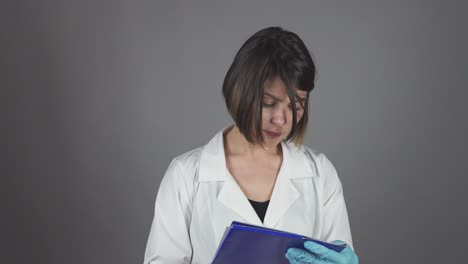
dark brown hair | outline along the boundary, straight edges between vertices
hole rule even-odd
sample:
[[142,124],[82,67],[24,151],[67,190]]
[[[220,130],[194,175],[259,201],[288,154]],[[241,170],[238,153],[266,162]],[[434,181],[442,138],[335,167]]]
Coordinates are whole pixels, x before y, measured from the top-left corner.
[[[285,140],[292,141],[297,145],[302,145],[308,121],[308,105],[309,93],[313,90],[315,83],[316,68],[308,50],[304,43],[296,34],[278,27],[270,27],[258,31],[245,42],[237,53],[225,77],[222,90],[226,105],[229,112],[240,131],[249,142],[253,144],[258,143],[263,144],[262,127],[262,101],[265,81],[278,77],[285,83],[293,112],[292,129]],[[307,91],[307,97],[302,105],[304,112],[301,119],[297,124],[297,116],[295,102],[297,97],[296,88],[303,91]]]

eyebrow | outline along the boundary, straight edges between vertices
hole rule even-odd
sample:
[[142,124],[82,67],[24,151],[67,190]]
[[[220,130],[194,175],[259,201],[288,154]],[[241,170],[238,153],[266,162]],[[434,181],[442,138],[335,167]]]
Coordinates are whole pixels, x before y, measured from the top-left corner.
[[[280,99],[271,94],[267,93],[269,92],[264,92],[264,95],[266,95],[271,97],[277,101],[283,102],[281,101],[284,101]],[[302,102],[306,101],[304,100],[306,99],[298,95],[298,97],[296,97],[296,100]]]

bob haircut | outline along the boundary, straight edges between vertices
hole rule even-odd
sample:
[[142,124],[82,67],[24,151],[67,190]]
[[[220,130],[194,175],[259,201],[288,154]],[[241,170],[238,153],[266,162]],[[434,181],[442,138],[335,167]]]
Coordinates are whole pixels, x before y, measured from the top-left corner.
[[[227,108],[236,125],[247,141],[253,144],[259,143],[263,146],[264,140],[262,134],[262,104],[265,82],[277,77],[281,79],[286,86],[293,113],[292,128],[285,140],[292,141],[298,146],[303,143],[308,121],[308,109],[309,93],[313,90],[315,83],[316,68],[309,52],[302,40],[294,33],[278,27],[270,27],[258,31],[245,42],[237,53],[224,79],[222,90]],[[307,95],[304,101],[298,100],[304,110],[302,118],[297,124],[297,112],[295,101],[299,99],[296,89],[306,91]]]

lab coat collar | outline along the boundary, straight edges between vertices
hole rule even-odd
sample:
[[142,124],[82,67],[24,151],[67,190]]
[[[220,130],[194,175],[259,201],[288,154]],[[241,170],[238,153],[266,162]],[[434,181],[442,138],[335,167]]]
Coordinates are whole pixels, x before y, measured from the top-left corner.
[[227,169],[224,149],[223,134],[227,127],[216,134],[202,150],[199,168],[199,181],[204,182],[223,181],[225,182],[217,197],[219,201],[229,208],[233,210],[248,222],[253,224],[273,227],[292,204],[300,195],[292,182],[292,179],[316,177],[317,175],[315,166],[304,154],[303,147],[297,147],[292,143],[282,142],[283,158],[282,164],[280,169],[265,217],[264,222],[262,223],[246,197]]
[[[223,137],[223,132],[230,127],[227,127],[220,131],[204,146],[202,150],[199,168],[199,181],[224,181],[231,178],[227,170],[224,148]],[[310,159],[306,158],[307,150],[304,155],[304,146],[297,147],[293,143],[289,143],[282,141],[283,161],[281,168],[286,167],[285,177],[292,179],[313,177],[317,176],[315,164],[311,164]]]

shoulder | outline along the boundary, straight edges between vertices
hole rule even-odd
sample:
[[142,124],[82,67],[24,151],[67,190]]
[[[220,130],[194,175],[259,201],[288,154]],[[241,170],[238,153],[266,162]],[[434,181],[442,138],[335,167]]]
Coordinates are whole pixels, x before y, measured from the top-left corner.
[[204,146],[197,148],[186,152],[174,158],[173,159],[171,163],[175,163],[183,173],[184,172],[190,171],[198,167],[198,166]]
[[292,143],[287,143],[287,148],[290,155],[293,161],[292,162],[293,166],[303,168],[306,166],[306,171],[307,171],[320,182],[322,183],[325,188],[334,188],[338,185],[340,185],[340,180],[334,165],[333,164],[324,153],[317,150],[304,145],[298,146]]
[[204,146],[188,151],[173,158],[169,165],[162,181],[166,181],[171,182],[178,184],[180,184],[182,181],[187,188],[193,184],[197,177],[200,160]]
[[338,178],[335,168],[333,164],[324,153],[314,148],[309,147],[304,145],[297,146],[293,143],[287,143],[286,145],[291,156],[295,160],[302,164],[306,163],[314,175],[322,180],[331,180],[335,181],[339,179]]
[[[289,146],[293,149],[295,149],[297,157],[302,157],[311,169],[312,176],[316,179],[319,187],[318,191],[324,204],[329,201],[330,197],[338,196],[342,196],[342,184],[340,180],[336,169],[332,162],[328,158],[325,154],[312,148],[303,145],[299,147],[293,146]],[[300,163],[304,164],[304,161],[301,160]],[[299,163],[295,166],[301,166]]]
[[187,198],[184,200],[190,201],[193,193],[194,187],[194,183],[197,176],[198,163],[200,158],[202,147],[186,152],[172,159],[161,181],[159,188],[159,192],[162,196],[166,195],[183,194],[182,196]]
[[314,161],[320,169],[325,169],[327,170],[333,168],[334,170],[334,167],[332,163],[324,153],[312,148],[305,146],[303,146],[303,152],[309,159]]
[[216,175],[216,169],[220,170],[222,166],[224,158],[223,141],[222,131],[219,131],[208,143],[202,146],[184,153],[174,158],[171,163],[170,167],[176,167],[179,171],[183,179],[192,183],[198,180],[199,175],[211,176]]

